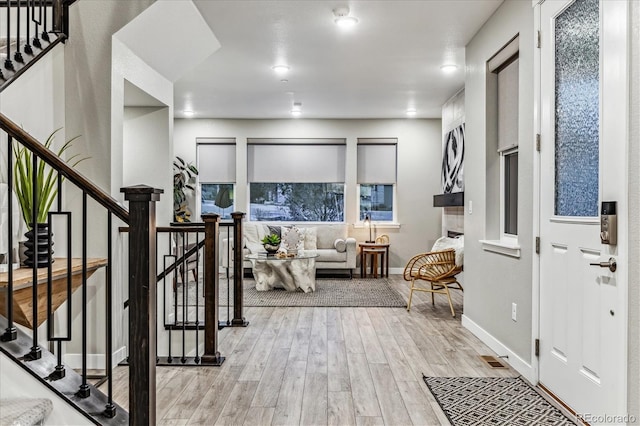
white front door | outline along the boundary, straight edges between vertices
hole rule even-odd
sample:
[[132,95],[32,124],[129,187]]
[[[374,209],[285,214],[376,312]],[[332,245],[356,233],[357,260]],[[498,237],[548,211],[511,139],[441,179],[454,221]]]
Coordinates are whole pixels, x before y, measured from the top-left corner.
[[[540,169],[540,335],[539,382],[587,420],[596,423],[605,416],[624,416],[626,407],[627,241],[627,122],[628,112],[627,89],[627,2],[615,0],[547,0],[541,5],[540,112],[541,138]],[[617,201],[617,245],[602,244],[600,237],[600,213],[602,201]],[[605,262],[614,258],[618,266],[615,272],[590,264]],[[610,423],[623,423],[623,417],[608,417]]]

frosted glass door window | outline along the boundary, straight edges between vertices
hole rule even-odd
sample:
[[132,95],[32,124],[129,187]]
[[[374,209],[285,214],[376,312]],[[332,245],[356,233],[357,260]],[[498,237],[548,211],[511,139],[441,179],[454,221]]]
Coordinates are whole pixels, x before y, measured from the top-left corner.
[[599,175],[599,45],[599,0],[577,0],[556,18],[555,25],[555,175],[555,215],[563,216],[593,217],[598,215]]

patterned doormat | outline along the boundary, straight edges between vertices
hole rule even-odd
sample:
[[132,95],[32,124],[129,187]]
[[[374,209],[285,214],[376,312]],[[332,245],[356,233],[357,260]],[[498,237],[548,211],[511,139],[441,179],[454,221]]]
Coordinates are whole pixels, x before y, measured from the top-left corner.
[[571,425],[575,424],[548,402],[520,377],[513,378],[501,377],[430,377],[422,377],[453,426],[483,425]]

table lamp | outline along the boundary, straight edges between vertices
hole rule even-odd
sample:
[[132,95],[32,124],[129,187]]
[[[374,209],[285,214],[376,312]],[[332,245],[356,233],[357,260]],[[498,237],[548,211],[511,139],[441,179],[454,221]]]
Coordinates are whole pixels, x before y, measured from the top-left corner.
[[366,214],[365,216],[364,223],[367,228],[368,226],[369,234],[369,240],[366,241],[366,243],[374,243],[373,239],[372,238],[371,219],[369,214]]

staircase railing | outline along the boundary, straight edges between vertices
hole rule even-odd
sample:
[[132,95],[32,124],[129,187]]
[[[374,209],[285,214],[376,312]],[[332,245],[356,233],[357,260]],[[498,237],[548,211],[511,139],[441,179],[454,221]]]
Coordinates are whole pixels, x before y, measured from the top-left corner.
[[[155,204],[162,191],[144,186],[122,188],[131,211],[123,206],[1,113],[0,128],[6,135],[7,221],[0,234],[7,242],[7,271],[1,273],[0,305],[3,312],[0,350],[10,357],[53,391],[64,397],[88,418],[97,424],[153,424],[155,420],[155,309],[156,259]],[[43,167],[47,174],[49,169],[57,172],[56,184],[58,192],[45,225],[38,225],[36,212],[41,201],[37,191],[32,191],[33,213],[30,222],[34,224],[33,251],[39,246],[38,237],[45,240],[45,253],[33,253],[34,261],[30,268],[12,269],[16,262],[14,230],[14,173],[16,148],[30,151],[33,170]],[[130,355],[129,375],[130,413],[126,412],[114,402],[112,368],[114,315],[123,315],[114,300],[117,267],[128,268],[128,276],[122,286],[128,288],[131,305],[129,316],[129,338],[121,343],[136,348]],[[88,342],[98,346],[103,346],[105,395],[90,383]],[[113,237],[117,238],[115,221],[130,225],[128,256],[123,257],[120,265],[114,254],[126,251],[126,247],[114,248]],[[62,358],[70,346],[79,351],[79,376]],[[37,268],[39,255],[53,256],[52,237],[56,234],[56,252],[66,252],[53,263],[45,261],[47,267]],[[89,301],[89,285],[98,285],[104,283],[104,303],[96,297]],[[104,341],[99,340],[102,333],[89,332],[89,319],[95,324],[104,324]],[[62,201],[66,199],[80,199],[81,206],[64,211]],[[89,281],[89,276],[104,267],[104,279]],[[55,308],[66,307],[67,315],[55,314]],[[95,314],[98,306],[105,306],[104,316]],[[46,323],[46,336],[42,336],[38,326]],[[97,404],[103,404],[102,412],[96,413]],[[34,172],[33,187],[39,185]],[[104,247],[97,242],[103,239],[107,241]],[[77,296],[81,296],[81,305],[77,303]],[[81,293],[72,298],[74,291]],[[37,232],[44,228],[46,233]]]
[[[203,222],[175,223],[167,227],[158,227],[156,231],[158,244],[157,264],[162,265],[161,271],[157,276],[157,289],[158,322],[162,325],[159,329],[157,340],[157,366],[220,366],[225,358],[218,350],[218,331],[226,327],[248,326],[243,316],[243,272],[231,274],[230,269],[221,265],[239,265],[241,269],[243,253],[231,247],[235,235],[242,235],[243,212],[232,213],[233,221],[221,222],[216,214],[202,215]],[[126,234],[130,229],[124,227],[119,230]],[[224,260],[219,257],[224,254],[229,258]],[[227,245],[226,250],[220,245]]]
[[9,0],[0,2],[0,39],[4,44],[0,49],[3,59],[0,65],[0,92],[35,63],[38,58],[44,55],[56,45],[67,39],[69,32],[69,6],[76,0]]

